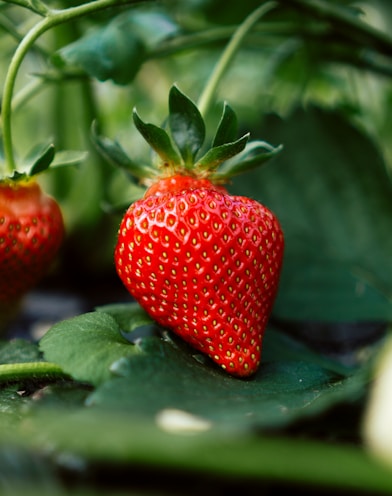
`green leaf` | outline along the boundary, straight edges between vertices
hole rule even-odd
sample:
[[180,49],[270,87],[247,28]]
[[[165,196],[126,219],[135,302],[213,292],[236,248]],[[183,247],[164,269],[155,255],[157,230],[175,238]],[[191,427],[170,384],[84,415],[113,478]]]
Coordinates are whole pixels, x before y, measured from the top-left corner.
[[37,346],[30,342],[23,339],[13,339],[6,342],[0,343],[0,364],[22,363],[27,362],[32,362],[41,360],[40,354]]
[[205,170],[212,171],[218,167],[221,163],[231,158],[239,153],[244,149],[249,138],[249,132],[242,137],[235,141],[230,143],[227,143],[214,147],[207,151],[205,155],[198,160],[195,166],[198,170]]
[[231,160],[222,165],[213,177],[216,179],[228,179],[236,175],[239,175],[252,170],[262,165],[282,151],[283,146],[274,147],[267,143],[262,141],[251,141],[242,153]]
[[235,141],[237,135],[238,127],[238,123],[236,115],[234,111],[226,101],[224,104],[222,116],[217,128],[216,134],[213,141],[212,146],[215,147],[228,143]]
[[123,20],[123,24],[133,31],[139,38],[143,40],[144,44],[151,50],[160,45],[165,39],[170,38],[179,33],[180,29],[178,25],[168,13],[168,12],[156,5],[152,6],[141,5],[139,9],[137,6],[118,16],[126,20]]
[[250,195],[274,211],[280,220],[285,234],[285,256],[275,316],[291,320],[342,321],[390,320],[392,300],[392,233],[391,229],[392,209],[392,183],[380,151],[370,137],[355,127],[343,114],[309,105],[306,109],[297,108],[284,120],[271,116],[260,131],[271,142],[284,142],[285,152],[274,158],[274,164],[241,177],[241,181],[234,182],[232,192]]
[[148,166],[138,164],[130,159],[119,143],[99,134],[97,122],[94,122],[91,130],[92,140],[99,153],[111,164],[122,169],[133,177],[142,178],[149,174],[153,175],[156,171]]
[[181,154],[186,166],[193,166],[194,159],[204,142],[205,136],[205,126],[204,121],[198,109],[194,103],[175,86],[170,89],[169,98],[169,123],[171,134]]
[[381,319],[392,320],[392,301],[369,280],[354,266],[319,254],[309,253],[309,248],[302,246],[302,250],[295,253],[291,246],[286,255],[284,269],[281,278],[281,288],[274,306],[274,311],[281,319],[291,320],[295,314],[295,320],[307,321],[342,322],[372,321],[376,322]]
[[[65,412],[54,411],[29,418],[27,430],[25,424],[18,429],[10,429],[0,425],[0,438],[7,447],[16,442],[29,448],[29,452],[34,454],[49,451],[54,455],[59,454],[61,460],[98,460],[98,467],[107,465],[118,467],[145,467],[149,475],[157,478],[158,484],[164,483],[171,473],[176,489],[184,473],[188,475],[185,481],[184,494],[189,494],[189,480],[196,480],[205,487],[214,488],[212,481],[230,489],[232,481],[252,483],[252,488],[260,488],[260,495],[271,483],[293,485],[304,484],[317,494],[317,489],[334,492],[337,488],[360,495],[364,490],[370,494],[389,494],[392,490],[391,470],[372,459],[362,448],[350,443],[340,444],[311,439],[307,436],[262,435],[214,428],[191,435],[174,434],[163,429],[157,421],[153,423],[145,418],[122,415],[118,412],[97,411],[93,409],[84,409],[83,411]],[[50,485],[48,494],[57,495]],[[20,466],[20,462],[15,464],[17,472]],[[78,456],[69,458],[71,453]]]
[[[367,378],[363,371],[345,377],[323,367],[313,360],[311,353],[303,353],[299,361],[293,353],[290,360],[264,360],[256,376],[250,382],[231,377],[209,364],[205,364],[197,358],[197,353],[183,347],[182,343],[169,336],[163,340],[156,336],[148,337],[142,340],[140,344],[143,353],[127,358],[121,359],[112,365],[112,371],[117,377],[102,384],[89,396],[88,405],[92,406],[124,411],[134,414],[153,417],[163,410],[170,408],[181,410],[216,424],[247,428],[253,427],[262,428],[282,427],[300,418],[315,415],[337,403],[356,400],[364,394]],[[273,339],[271,329],[268,336]],[[265,345],[268,349],[268,340]]]
[[122,337],[120,327],[114,318],[108,314],[101,312],[92,312],[55,324],[40,341],[40,348],[43,352],[46,360],[58,364],[64,372],[69,374],[77,380],[97,385],[110,378],[111,374],[110,367],[116,360],[140,352],[137,346],[132,344]]
[[[355,401],[363,394],[368,380],[368,372],[366,367],[351,370],[323,358],[288,338],[284,339],[276,330],[268,329],[265,336],[262,364],[257,374],[250,380],[241,380],[228,375],[207,358],[170,333],[159,328],[136,303],[102,306],[97,312],[83,315],[55,325],[42,340],[40,344],[46,359],[56,363],[78,380],[93,383],[98,387],[88,398],[88,405],[138,415],[147,415],[154,417],[161,409],[172,408],[180,409],[221,425],[229,424],[240,428],[260,427],[267,428],[287,425],[297,419],[314,415],[340,402]],[[123,338],[125,334],[133,344]]]
[[145,43],[134,31],[128,17],[118,16],[100,28],[93,29],[73,43],[61,49],[52,60],[58,65],[74,65],[80,67],[89,75],[103,81],[110,79],[120,85],[125,85],[132,81],[147,57],[147,49]]
[[[99,308],[94,317],[90,314],[72,319],[52,333],[43,347],[71,366],[82,379],[100,374],[96,390],[91,394],[85,385],[61,382],[37,391],[34,397],[19,396],[12,388],[3,388],[0,394],[0,441],[9,451],[14,445],[31,453],[50,451],[54,459],[61,459],[72,454],[71,462],[80,458],[89,461],[141,465],[151,470],[186,470],[204,477],[244,477],[261,482],[266,481],[308,482],[314,485],[388,491],[391,487],[390,473],[363,453],[361,447],[338,445],[285,436],[282,430],[276,437],[271,429],[285,427],[301,419],[321,430],[317,415],[331,412],[334,406],[355,405],[365,394],[370,374],[368,366],[346,369],[310,350],[294,340],[269,327],[265,336],[262,366],[254,378],[245,380],[230,377],[214,365],[200,360],[200,355],[163,329],[161,337],[155,333],[139,338],[139,346],[125,345],[139,350],[128,355],[118,338],[120,329],[138,334],[137,327],[151,326],[151,319],[137,304],[116,304]],[[333,423],[342,416],[340,408],[333,418]],[[114,357],[115,362],[110,365],[111,373],[107,375],[107,366]],[[84,362],[90,361],[89,371]]]
[[165,130],[153,124],[143,122],[137,113],[136,109],[133,110],[133,118],[135,125],[144,138],[160,157],[164,164],[171,165],[176,165],[181,164],[182,160],[176,149],[174,147],[169,136]]

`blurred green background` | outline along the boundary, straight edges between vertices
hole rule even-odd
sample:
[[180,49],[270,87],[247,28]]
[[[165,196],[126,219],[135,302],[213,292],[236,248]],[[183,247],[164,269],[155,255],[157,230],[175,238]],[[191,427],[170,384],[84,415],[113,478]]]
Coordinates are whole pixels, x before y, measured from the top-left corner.
[[[130,463],[136,489],[143,485],[134,468],[141,466],[142,480],[152,467],[162,477],[166,467],[170,473],[164,480],[170,494],[173,470],[182,466],[182,489],[201,472],[202,490],[196,483],[191,494],[206,492],[204,484],[213,479],[211,494],[228,494],[232,486],[253,495],[253,481],[269,494],[293,484],[291,495],[314,483],[319,490],[327,481],[335,490],[391,493],[391,472],[370,459],[362,448],[361,425],[371,376],[373,351],[382,343],[392,317],[392,36],[392,3],[388,0],[278,0],[247,36],[219,86],[206,118],[210,140],[220,116],[224,100],[236,111],[242,133],[250,130],[252,138],[283,146],[283,151],[260,169],[234,179],[227,187],[233,193],[254,197],[277,213],[285,232],[286,248],[282,277],[267,340],[265,373],[242,389],[215,375],[200,376],[194,361],[165,344],[162,349],[149,348],[139,359],[140,368],[118,364],[118,377],[99,383],[94,382],[101,366],[94,340],[80,341],[73,325],[60,326],[53,343],[54,356],[73,372],[80,382],[39,389],[39,395],[20,394],[14,385],[1,388],[0,413],[6,425],[0,432],[4,487],[23,474],[23,482],[45,487],[49,494],[67,494],[58,484],[57,469],[64,480],[71,474],[76,494],[99,494],[96,483],[114,472],[122,481]],[[160,125],[166,119],[168,91],[175,82],[192,100],[197,101],[230,37],[248,14],[266,1],[164,0],[119,5],[58,26],[41,36],[24,61],[16,82],[12,126],[15,153],[21,163],[34,147],[54,143],[57,151],[88,150],[88,156],[79,166],[56,169],[41,177],[42,185],[62,204],[68,235],[57,265],[42,286],[79,294],[94,291],[94,302],[101,304],[128,298],[115,274],[113,258],[117,229],[125,207],[134,197],[136,187],[123,170],[115,167],[99,154],[92,139],[93,122],[101,135],[117,142],[134,161],[148,162],[151,154],[130,119],[134,105],[144,120]],[[217,423],[213,430],[197,438],[171,437],[151,422],[161,401],[144,389],[150,373],[169,405],[187,408]],[[22,36],[41,19],[34,11],[40,1],[0,2],[0,90],[12,56]],[[117,324],[131,327],[134,309],[106,310],[116,318],[103,329],[116,359],[130,347],[117,344]],[[12,361],[40,360],[36,345],[17,342],[2,344],[1,353]],[[68,8],[81,2],[46,2],[50,8]],[[193,403],[189,384],[197,390],[205,401]],[[91,369],[77,360],[82,350],[91,360]],[[90,338],[95,331],[82,319],[78,323]],[[101,478],[93,479],[108,464]],[[219,393],[221,408],[214,404]],[[297,373],[305,382],[298,386]],[[203,462],[203,453],[212,453]]]

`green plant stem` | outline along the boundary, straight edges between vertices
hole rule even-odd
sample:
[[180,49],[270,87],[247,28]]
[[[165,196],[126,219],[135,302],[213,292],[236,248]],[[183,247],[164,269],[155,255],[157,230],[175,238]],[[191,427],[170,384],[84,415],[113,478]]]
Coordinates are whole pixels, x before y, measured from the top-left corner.
[[18,72],[24,58],[37,39],[43,34],[55,26],[110,7],[136,3],[135,0],[96,0],[88,3],[62,10],[53,10],[45,12],[46,16],[37,23],[24,37],[19,44],[9,65],[5,80],[3,93],[2,104],[3,140],[6,172],[12,174],[16,169],[16,165],[13,150],[11,122],[12,106],[12,97]]
[[0,367],[0,383],[5,382],[16,382],[27,379],[36,379],[49,378],[53,379],[62,378],[69,378],[69,376],[63,372],[59,366],[53,363],[47,362],[27,362],[25,363],[1,364]]
[[271,10],[276,7],[277,3],[275,1],[264,4],[255,10],[245,19],[234,33],[218,61],[200,97],[197,105],[201,114],[206,116],[216,90],[219,84],[245,37],[252,28],[260,19],[262,17]]

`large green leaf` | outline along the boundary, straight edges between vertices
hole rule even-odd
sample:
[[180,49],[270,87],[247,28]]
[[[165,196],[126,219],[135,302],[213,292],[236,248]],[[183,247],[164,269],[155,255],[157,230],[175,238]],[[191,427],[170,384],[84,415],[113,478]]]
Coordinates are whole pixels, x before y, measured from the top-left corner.
[[390,320],[392,316],[392,184],[381,155],[370,138],[337,112],[310,106],[306,109],[298,108],[284,121],[273,116],[266,121],[263,136],[271,143],[284,143],[284,151],[276,157],[271,165],[242,177],[236,181],[233,190],[238,194],[250,195],[270,207],[278,216],[285,232],[286,244],[283,271],[275,312],[280,317],[293,320],[339,321],[378,320]]
[[233,378],[198,361],[188,353],[184,353],[170,342],[154,337],[142,342],[143,353],[130,359],[125,358],[112,365],[111,369],[118,377],[104,383],[89,397],[88,404],[124,411],[135,414],[154,416],[165,409],[174,408],[222,425],[228,424],[244,428],[254,426],[268,428],[286,425],[300,418],[316,414],[332,406],[336,403],[358,399],[366,383],[362,374],[354,375],[346,378],[313,362],[300,360],[264,361],[257,375],[251,381],[243,381]]
[[315,254],[306,256],[307,251],[304,247],[303,253],[288,253],[285,262],[285,267],[281,279],[281,290],[275,303],[274,312],[280,319],[309,321],[320,320],[331,322],[345,322],[370,321],[375,322],[392,318],[392,306],[390,298],[367,279],[360,270],[350,264],[331,258],[323,257]]
[[[184,473],[194,476],[190,480],[208,484],[210,490],[218,480],[240,484],[270,482],[310,485],[317,492],[317,487],[327,490],[339,489],[351,491],[355,494],[389,494],[392,490],[391,471],[373,460],[359,448],[351,445],[321,442],[304,438],[300,439],[277,436],[256,436],[240,431],[212,428],[205,432],[174,434],[161,427],[161,423],[150,421],[142,417],[134,417],[106,411],[94,412],[91,408],[80,411],[69,412],[65,415],[55,411],[30,417],[27,423],[19,429],[5,429],[0,425],[0,438],[3,442],[16,443],[36,451],[59,454],[59,460],[77,462],[70,466],[79,468],[85,459],[98,462],[101,472],[105,467],[122,467],[127,475],[126,480],[131,487],[133,479],[139,468],[148,468],[148,473],[156,478],[158,485],[172,476],[179,487]],[[189,487],[185,487],[181,494],[189,494]]]
[[132,80],[147,57],[147,49],[142,39],[134,33],[128,17],[119,16],[101,28],[96,28],[74,42],[60,50],[53,61],[59,63],[78,66],[91,76],[103,81],[111,79],[118,84],[127,84]]
[[[350,372],[330,361],[321,360],[319,356],[287,339],[283,339],[277,331],[269,329],[265,338],[263,362],[257,374],[250,380],[243,380],[231,377],[206,358],[169,333],[158,328],[137,304],[103,306],[98,312],[83,315],[55,325],[42,340],[40,346],[47,360],[58,364],[76,379],[94,384],[98,387],[88,398],[89,406],[136,414],[155,416],[159,411],[169,408],[175,408],[221,424],[232,424],[244,428],[254,426],[263,427],[282,426],[304,416],[314,415],[342,401],[354,401],[363,394],[367,381],[367,373],[365,369]],[[123,336],[127,336],[133,343],[127,342]]]

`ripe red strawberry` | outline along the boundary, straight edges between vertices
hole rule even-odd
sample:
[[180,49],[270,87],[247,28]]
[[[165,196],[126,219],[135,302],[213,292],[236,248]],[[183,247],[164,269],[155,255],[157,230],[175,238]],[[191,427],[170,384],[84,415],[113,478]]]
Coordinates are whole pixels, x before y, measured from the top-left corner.
[[[206,354],[229,373],[236,376],[245,377],[255,373],[260,363],[263,336],[277,290],[283,254],[283,235],[278,220],[266,207],[249,198],[231,195],[220,185],[232,174],[260,163],[278,150],[270,148],[269,153],[250,157],[245,153],[235,161],[229,159],[245,149],[248,134],[238,140],[227,141],[233,134],[233,112],[226,106],[211,149],[199,159],[195,159],[204,139],[204,123],[195,105],[176,89],[172,88],[169,100],[169,122],[171,137],[162,129],[145,123],[134,113],[135,125],[161,158],[156,180],[142,198],[129,207],[121,223],[114,255],[117,272],[130,293],[159,324],[169,328],[198,350]],[[253,143],[252,151],[267,144]]]
[[283,251],[283,235],[277,220],[271,212],[255,201],[215,190],[214,185],[198,187],[196,181],[190,188],[151,196],[148,191],[145,198],[133,204],[126,213],[121,224],[115,255],[117,271],[128,290],[153,318],[163,326],[168,327],[197,349],[207,354],[216,362],[233,375],[248,376],[256,371],[260,362],[262,339],[277,289]]
[[0,182],[0,305],[2,309],[14,303],[37,283],[47,271],[63,240],[64,228],[62,215],[59,207],[55,200],[43,193],[39,185],[33,180],[27,181],[6,181]]

